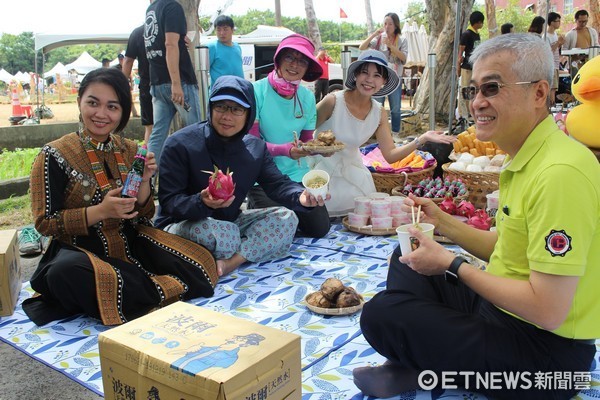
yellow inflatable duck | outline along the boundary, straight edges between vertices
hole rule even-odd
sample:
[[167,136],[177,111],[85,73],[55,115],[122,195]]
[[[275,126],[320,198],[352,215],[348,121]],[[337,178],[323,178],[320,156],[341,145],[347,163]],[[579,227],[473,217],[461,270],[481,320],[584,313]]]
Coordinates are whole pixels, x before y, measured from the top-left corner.
[[571,88],[573,94],[581,104],[573,108],[566,117],[566,127],[569,134],[587,146],[596,149],[600,149],[600,56],[596,56],[584,64],[573,80]]

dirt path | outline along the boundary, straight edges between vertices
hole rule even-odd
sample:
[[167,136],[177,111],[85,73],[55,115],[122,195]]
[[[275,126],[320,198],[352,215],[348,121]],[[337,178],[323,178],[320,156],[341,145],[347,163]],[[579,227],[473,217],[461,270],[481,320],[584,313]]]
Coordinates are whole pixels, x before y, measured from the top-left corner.
[[[70,102],[72,103],[52,104],[46,104],[46,106],[50,108],[54,115],[54,117],[50,119],[45,119],[41,120],[41,124],[69,122],[74,122],[78,121],[79,111],[76,102]],[[0,127],[5,127],[10,126],[9,118],[12,114],[12,104],[0,103]],[[135,102],[135,106],[137,111],[139,112],[139,103]],[[33,111],[37,106],[34,102],[31,106]]]
[[[77,121],[79,113],[77,105],[74,103],[52,104],[47,104],[54,114],[54,118],[41,120],[42,125],[43,124],[61,122],[70,122]],[[12,104],[0,104],[0,127],[10,126],[9,118],[12,114]],[[37,107],[34,103],[31,108],[34,109]]]

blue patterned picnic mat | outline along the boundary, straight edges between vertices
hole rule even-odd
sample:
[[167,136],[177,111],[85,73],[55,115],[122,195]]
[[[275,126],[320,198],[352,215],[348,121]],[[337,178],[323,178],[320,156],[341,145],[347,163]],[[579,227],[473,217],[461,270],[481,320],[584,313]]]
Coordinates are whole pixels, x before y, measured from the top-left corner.
[[[317,239],[296,238],[287,258],[269,262],[244,266],[220,281],[212,298],[195,300],[190,303],[219,312],[301,335],[302,383],[303,399],[364,399],[352,380],[352,369],[358,366],[381,364],[384,360],[365,341],[359,329],[359,313],[347,316],[323,316],[310,312],[303,303],[304,296],[318,288],[327,277],[335,277],[358,290],[367,300],[384,288],[387,271],[387,258],[397,242],[396,236],[365,236],[346,231],[341,225],[335,225],[327,238]],[[40,327],[35,326],[22,311],[20,303],[34,293],[26,283],[19,296],[19,303],[14,315],[0,319],[0,339],[101,395],[103,391],[97,341],[97,334],[108,329],[92,319],[84,317],[74,317]],[[486,398],[479,394],[462,391],[443,391],[439,392],[415,391],[398,396],[393,399],[427,399],[443,397],[450,399]],[[597,353],[593,376],[592,388],[579,394],[580,399],[600,398],[600,353]],[[461,251],[453,245],[453,251]]]

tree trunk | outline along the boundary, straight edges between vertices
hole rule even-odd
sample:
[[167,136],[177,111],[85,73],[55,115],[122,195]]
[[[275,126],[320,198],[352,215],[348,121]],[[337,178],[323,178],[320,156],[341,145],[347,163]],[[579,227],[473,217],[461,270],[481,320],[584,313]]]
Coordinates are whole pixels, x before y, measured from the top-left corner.
[[549,11],[548,8],[547,0],[537,0],[536,9],[536,15],[538,16],[542,16],[545,20],[547,19],[547,15]]
[[370,0],[364,0],[365,9],[367,26],[368,33],[367,34],[369,37],[374,31],[374,26],[373,22],[371,9]]
[[488,28],[490,38],[497,36],[501,32],[499,32],[496,20],[496,13],[495,0],[485,0],[486,16],[486,21]]
[[[451,0],[425,0],[428,20],[430,24],[429,51],[436,54],[435,83],[435,111],[436,119],[448,123],[451,88],[451,79],[453,63],[453,50],[456,21],[456,2]],[[419,116],[429,112],[429,82],[430,78],[429,68],[425,68],[423,75],[416,94],[416,110]],[[459,15],[461,32],[465,29],[475,0],[463,0]]]
[[590,20],[588,24],[597,31],[600,31],[600,1],[598,0],[590,0],[590,5],[589,10]]
[[282,26],[281,17],[281,5],[280,0],[275,0],[275,22],[276,26]]
[[193,36],[193,40],[188,48],[193,62],[195,62],[194,51],[196,46],[200,45],[199,19],[198,12],[201,0],[177,0],[182,5],[186,17],[187,31],[193,33],[187,37]]
[[305,4],[305,8],[307,19],[308,36],[314,45],[316,49],[322,46],[322,41],[317,19],[312,0],[304,0]]

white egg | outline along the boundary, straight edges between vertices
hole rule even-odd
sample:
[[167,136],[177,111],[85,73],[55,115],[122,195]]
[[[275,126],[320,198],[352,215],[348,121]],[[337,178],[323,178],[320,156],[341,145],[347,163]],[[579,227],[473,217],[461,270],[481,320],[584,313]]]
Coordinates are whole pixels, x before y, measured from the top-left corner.
[[483,168],[479,165],[474,164],[470,164],[466,166],[466,171],[469,172],[482,172],[483,170]]
[[466,167],[466,164],[462,162],[454,162],[449,165],[449,169],[451,169],[461,171],[465,171]]
[[467,165],[472,163],[475,157],[472,154],[468,153],[460,153],[462,154],[458,157],[457,162],[461,162]]
[[482,156],[474,158],[473,163],[474,165],[478,165],[484,168],[490,164],[490,158],[489,158],[486,156]]

